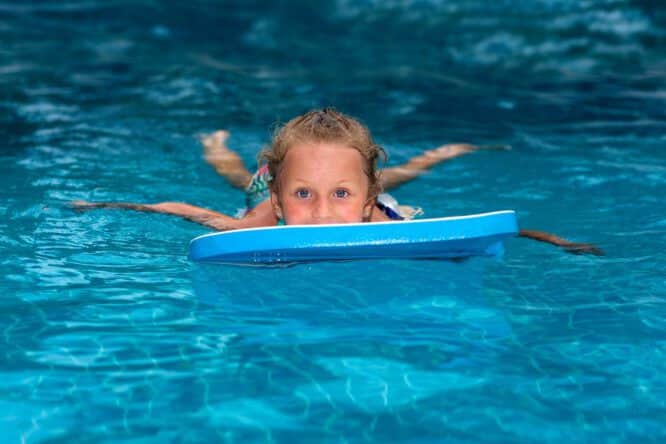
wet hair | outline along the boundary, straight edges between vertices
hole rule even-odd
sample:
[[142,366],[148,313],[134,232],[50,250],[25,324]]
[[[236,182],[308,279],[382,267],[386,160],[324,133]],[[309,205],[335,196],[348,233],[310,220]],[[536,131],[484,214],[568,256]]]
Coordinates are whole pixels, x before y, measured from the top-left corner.
[[260,154],[260,159],[267,163],[271,179],[270,185],[273,192],[279,192],[279,177],[283,161],[289,149],[296,144],[329,142],[357,149],[364,159],[364,171],[369,180],[368,198],[374,199],[382,192],[377,163],[380,158],[385,162],[386,158],[385,150],[373,141],[369,130],[359,121],[332,108],[325,108],[320,110],[313,110],[294,118],[282,126],[277,128],[274,133],[270,147]]

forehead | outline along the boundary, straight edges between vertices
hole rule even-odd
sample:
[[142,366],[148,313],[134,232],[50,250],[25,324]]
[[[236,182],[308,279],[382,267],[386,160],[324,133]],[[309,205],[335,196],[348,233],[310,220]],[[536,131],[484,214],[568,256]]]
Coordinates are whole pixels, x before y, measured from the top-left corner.
[[350,146],[338,143],[322,142],[312,142],[308,143],[297,143],[290,147],[285,156],[283,162],[283,170],[287,169],[292,170],[331,168],[342,170],[346,169],[363,171],[365,160],[360,152],[356,149]]

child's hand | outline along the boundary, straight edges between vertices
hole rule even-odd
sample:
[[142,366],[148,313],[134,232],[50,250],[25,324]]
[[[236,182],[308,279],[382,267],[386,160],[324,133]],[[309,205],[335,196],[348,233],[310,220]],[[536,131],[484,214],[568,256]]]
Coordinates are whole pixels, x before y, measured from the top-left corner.
[[602,250],[593,244],[572,242],[550,233],[534,230],[521,229],[518,234],[520,237],[524,237],[542,242],[545,242],[562,248],[566,251],[573,254],[590,254],[598,256],[603,256],[604,254]]
[[71,201],[68,205],[73,209],[79,211],[83,211],[96,208],[99,205],[96,203],[83,200],[76,200],[75,201]]
[[138,208],[132,208],[141,205],[110,202],[91,202],[83,200],[76,200],[69,203],[69,206],[76,211],[85,211],[93,209],[108,208],[119,208],[128,207],[132,209],[140,209]]
[[480,145],[475,147],[476,149],[481,150],[495,150],[506,151],[510,151],[512,150],[512,146],[507,144],[498,144],[496,145]]
[[563,247],[566,251],[573,254],[589,254],[599,256],[603,256],[604,252],[599,248],[593,244],[585,243],[572,243]]

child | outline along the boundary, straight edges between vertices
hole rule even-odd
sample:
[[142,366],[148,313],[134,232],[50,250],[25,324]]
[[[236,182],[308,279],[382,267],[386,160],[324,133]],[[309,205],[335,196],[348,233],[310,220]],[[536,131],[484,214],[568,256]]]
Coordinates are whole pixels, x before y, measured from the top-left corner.
[[[276,132],[269,149],[262,152],[260,157],[266,162],[253,176],[245,167],[239,156],[224,145],[229,133],[221,131],[203,139],[206,160],[233,185],[246,191],[247,211],[239,219],[210,210],[183,203],[169,202],[154,204],[142,204],[118,202],[93,202],[77,201],[72,203],[75,208],[82,210],[97,208],[119,208],[175,215],[221,231],[234,229],[277,225],[281,220],[286,224],[311,224],[401,220],[411,218],[416,212],[406,207],[398,207],[391,197],[380,192],[384,189],[393,188],[414,178],[437,163],[477,150],[474,146],[463,144],[446,145],[412,158],[402,166],[377,171],[377,160],[385,155],[383,149],[374,143],[367,128],[356,120],[327,107],[322,110],[315,110],[294,118]],[[603,254],[591,244],[573,243],[546,233],[522,230],[519,235],[561,246],[573,253]]]

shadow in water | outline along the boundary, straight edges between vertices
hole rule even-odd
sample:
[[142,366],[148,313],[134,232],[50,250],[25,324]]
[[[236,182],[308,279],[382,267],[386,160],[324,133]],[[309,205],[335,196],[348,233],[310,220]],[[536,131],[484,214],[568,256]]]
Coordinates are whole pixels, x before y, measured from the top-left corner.
[[438,332],[465,332],[473,336],[488,337],[506,337],[511,330],[502,313],[491,306],[482,293],[482,278],[485,259],[474,259],[462,263],[430,260],[398,260],[331,262],[295,265],[282,268],[242,267],[217,264],[197,265],[194,272],[195,292],[202,303],[232,318],[237,322],[252,321],[251,334],[260,333],[257,329],[268,328],[272,337],[276,335],[293,335],[295,326],[307,329],[308,334],[299,339],[307,341],[307,335],[321,338],[327,334],[336,336],[344,332],[365,336],[375,334],[379,337],[400,337],[403,341],[418,340],[420,334],[428,335]]

